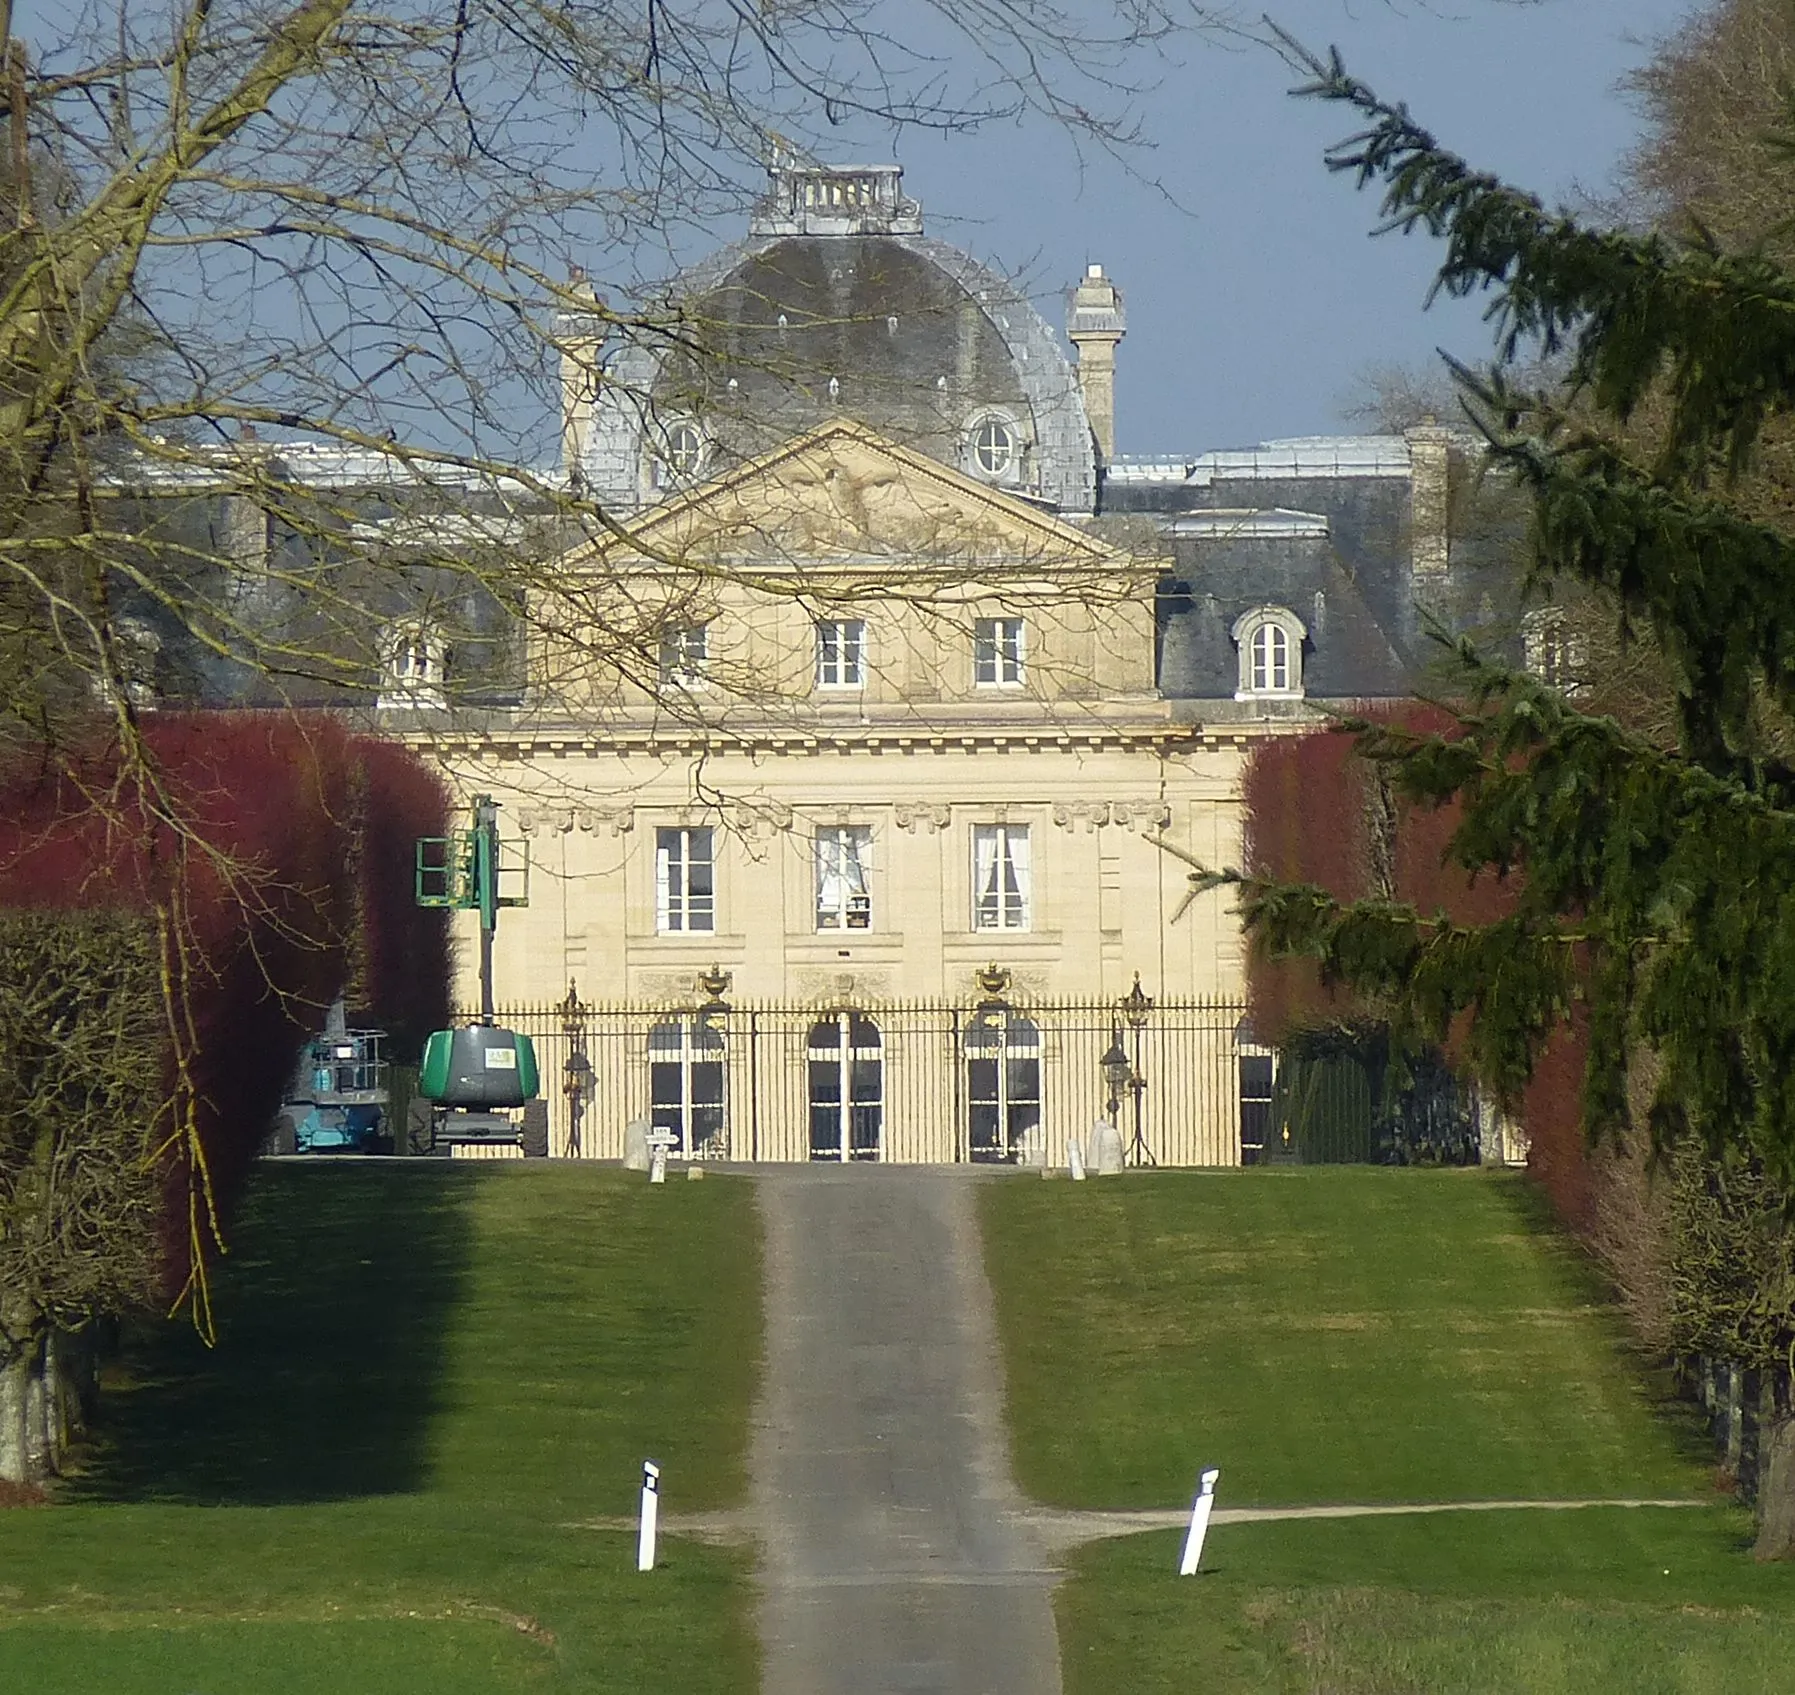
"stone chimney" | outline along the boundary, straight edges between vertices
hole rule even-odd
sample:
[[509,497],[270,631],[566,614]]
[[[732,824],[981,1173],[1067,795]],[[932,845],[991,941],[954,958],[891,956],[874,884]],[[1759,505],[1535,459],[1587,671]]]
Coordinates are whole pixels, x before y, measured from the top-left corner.
[[578,476],[591,434],[596,399],[601,376],[601,354],[606,335],[596,295],[583,273],[576,272],[570,282],[570,293],[591,304],[591,316],[576,310],[562,310],[556,316],[556,331],[560,349],[562,470],[570,482]]
[[1450,561],[1450,458],[1453,433],[1430,417],[1404,431],[1410,454],[1410,527],[1412,571],[1418,580],[1437,579],[1447,571]]
[[1072,293],[1068,316],[1067,333],[1077,352],[1079,384],[1101,461],[1107,465],[1115,456],[1115,351],[1126,330],[1122,294],[1104,274],[1101,264],[1089,264],[1084,278]]

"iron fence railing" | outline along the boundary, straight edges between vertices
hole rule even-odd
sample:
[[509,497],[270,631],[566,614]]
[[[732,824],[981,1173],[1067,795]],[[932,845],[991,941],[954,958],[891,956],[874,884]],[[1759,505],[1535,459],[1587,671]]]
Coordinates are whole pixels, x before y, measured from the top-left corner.
[[[913,1004],[822,1009],[786,1005],[690,1007],[671,1011],[570,1002],[500,1008],[497,1021],[531,1037],[537,1049],[552,1158],[620,1158],[627,1124],[638,1118],[672,1133],[683,1157],[773,1162],[840,1156],[926,1163],[1022,1159],[1064,1164],[1069,1139],[1087,1139],[1093,1122],[1111,1112],[1136,1161],[1169,1166],[1232,1166],[1242,1161],[1242,1004],[1223,999],[1162,1002],[1131,1024],[1115,1003]],[[1119,1076],[1117,1043],[1128,1074]]]

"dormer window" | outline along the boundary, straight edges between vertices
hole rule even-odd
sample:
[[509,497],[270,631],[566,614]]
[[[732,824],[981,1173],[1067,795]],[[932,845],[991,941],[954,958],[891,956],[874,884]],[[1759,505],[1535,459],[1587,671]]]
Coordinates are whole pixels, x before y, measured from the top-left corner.
[[442,709],[447,705],[444,691],[447,645],[424,624],[406,622],[389,631],[384,645],[381,686],[376,704],[381,710]]
[[1307,633],[1301,621],[1287,608],[1268,606],[1251,610],[1236,621],[1232,633],[1240,657],[1237,699],[1299,699],[1304,696],[1302,647]]
[[1587,684],[1589,667],[1588,644],[1585,633],[1574,626],[1566,612],[1560,607],[1540,607],[1528,611],[1522,619],[1523,658],[1525,670],[1549,687],[1568,697],[1579,693]]
[[654,483],[657,488],[668,489],[688,485],[698,479],[704,468],[707,452],[707,442],[699,428],[691,422],[681,421],[667,426],[653,464]]
[[968,461],[975,475],[990,481],[1009,481],[1016,475],[1020,459],[1020,438],[1016,425],[1004,415],[989,413],[974,420],[967,436]]

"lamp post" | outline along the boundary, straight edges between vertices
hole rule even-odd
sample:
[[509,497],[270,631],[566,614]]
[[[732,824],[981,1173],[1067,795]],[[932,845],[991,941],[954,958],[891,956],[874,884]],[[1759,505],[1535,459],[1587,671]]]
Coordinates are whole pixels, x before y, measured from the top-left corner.
[[1122,1043],[1120,1024],[1112,1026],[1112,1042],[1098,1063],[1105,1082],[1107,1102],[1107,1115],[1113,1125],[1123,1091],[1128,1088],[1133,1076],[1133,1069]]
[[[1143,1032],[1154,1003],[1144,992],[1137,971],[1130,993],[1119,1001],[1119,1008],[1132,1032],[1132,1054],[1127,1085],[1132,1090],[1134,1114],[1133,1135],[1127,1157],[1136,1165],[1157,1165],[1157,1160],[1145,1141],[1143,1099],[1146,1082],[1142,1069],[1142,1048]],[[1120,1046],[1118,1030],[1116,1048]]]
[[581,1158],[583,1118],[594,1093],[595,1074],[587,1053],[586,1018],[591,1009],[578,998],[576,983],[570,978],[568,995],[558,1008],[562,1032],[568,1044],[568,1053],[563,1068],[563,1090],[567,1105],[569,1130],[568,1157]]

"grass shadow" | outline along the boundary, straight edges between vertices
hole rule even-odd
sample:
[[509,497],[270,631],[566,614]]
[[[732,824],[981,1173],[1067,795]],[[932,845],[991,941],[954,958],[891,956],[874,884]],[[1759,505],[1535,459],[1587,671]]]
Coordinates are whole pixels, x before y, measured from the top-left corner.
[[231,1251],[214,1272],[218,1344],[209,1350],[185,1320],[140,1322],[127,1330],[118,1362],[106,1372],[94,1447],[84,1470],[67,1493],[79,1499],[174,1501],[193,1504],[299,1504],[414,1491],[426,1482],[428,1430],[437,1402],[448,1332],[473,1253],[472,1188],[480,1174],[435,1162],[392,1164],[344,1160],[263,1165],[253,1180],[231,1234]]

